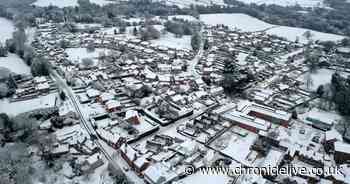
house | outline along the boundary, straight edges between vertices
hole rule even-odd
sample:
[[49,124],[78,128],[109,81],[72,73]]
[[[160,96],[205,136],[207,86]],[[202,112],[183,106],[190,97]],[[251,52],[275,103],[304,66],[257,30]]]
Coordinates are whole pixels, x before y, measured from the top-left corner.
[[115,100],[110,100],[106,102],[105,105],[107,111],[110,112],[114,112],[121,109],[122,106],[120,102]]
[[125,138],[122,137],[116,134],[110,132],[104,129],[97,129],[96,131],[98,136],[103,140],[105,141],[114,148],[117,149],[118,149],[126,142]]
[[40,83],[36,85],[35,89],[38,91],[43,92],[48,92],[50,90],[50,86],[48,82],[43,82],[45,83]]
[[65,154],[69,153],[69,145],[67,144],[59,144],[55,146],[51,151],[51,155],[54,157],[58,157]]
[[102,93],[98,98],[98,100],[103,103],[104,103],[110,100],[114,99],[114,95],[110,93],[106,92],[104,93]]
[[336,49],[336,52],[344,56],[345,57],[346,57],[350,58],[350,48],[348,47],[340,47]]
[[314,127],[325,131],[330,130],[336,122],[337,120],[337,118],[333,118],[333,116],[328,112],[316,109],[311,109],[313,110],[309,111],[305,119],[304,118],[304,122],[310,124]]
[[87,96],[90,98],[95,98],[99,96],[100,95],[100,91],[99,91],[95,89],[88,89],[86,92]]
[[40,76],[42,77],[36,77],[32,80],[34,80],[34,83],[39,84],[39,83],[43,83],[47,82],[47,78],[44,76]]
[[262,119],[257,118],[252,116],[250,116],[234,110],[231,110],[221,115],[221,118],[228,121],[233,123],[238,124],[238,126],[244,129],[248,130],[252,132],[257,133],[260,131],[265,131],[265,132],[269,130],[271,126],[271,123]]
[[334,158],[336,162],[336,163],[341,164],[345,163],[350,160],[350,144],[349,144],[342,142],[338,141],[334,143],[334,152],[335,150]]
[[211,88],[210,90],[210,94],[214,96],[223,94],[224,92],[224,88],[222,87],[214,87],[216,88]]
[[103,165],[104,163],[103,159],[102,161],[102,155],[101,157],[100,153],[96,153],[92,155],[85,160],[82,167],[81,168],[84,173],[87,173],[94,170],[99,167]]
[[332,129],[328,131],[326,131],[325,136],[324,144],[323,142],[326,151],[329,152],[332,150],[334,150],[334,143],[338,141],[342,142],[343,140],[342,136],[337,130],[333,128],[334,129]]
[[139,174],[141,174],[144,170],[148,168],[149,164],[150,164],[146,157],[150,156],[146,154],[141,156],[130,146],[124,143],[120,148],[122,158],[127,162],[129,166]]
[[125,115],[125,118],[124,119],[130,123],[136,125],[140,124],[141,122],[141,117],[139,115],[137,111],[133,110],[128,110]]
[[121,157],[126,161],[131,168],[134,168],[134,161],[136,161],[138,157],[138,155],[136,151],[137,150],[135,150],[130,146],[128,144],[124,143],[120,148]]
[[162,163],[160,163],[158,162],[148,167],[144,172],[144,178],[147,184],[165,184],[170,183],[179,177],[177,173],[166,166]]
[[124,89],[125,94],[126,94],[130,97],[140,97],[144,96],[145,89],[143,84],[139,83],[137,84],[127,84]]
[[219,115],[226,112],[231,110],[237,107],[237,104],[233,103],[230,103],[226,104],[216,108],[213,110],[211,112],[212,115]]
[[248,115],[263,119],[272,123],[284,126],[284,127],[288,127],[290,122],[292,118],[292,114],[284,111],[274,109],[274,108],[269,107],[254,103],[248,107],[246,111]]
[[[265,167],[265,168],[269,167],[273,168],[274,167],[279,167],[282,162],[285,155],[285,152],[272,148],[267,154],[267,155],[264,160],[261,164],[260,167]],[[270,177],[276,177],[274,176],[267,176]],[[267,172],[266,174],[268,174]]]
[[160,72],[170,72],[172,68],[171,65],[165,64],[158,64],[158,66],[157,67]]
[[150,163],[147,159],[147,158],[149,155],[150,154],[146,154],[136,160],[134,162],[134,170],[137,171],[135,172],[140,174],[149,167]]

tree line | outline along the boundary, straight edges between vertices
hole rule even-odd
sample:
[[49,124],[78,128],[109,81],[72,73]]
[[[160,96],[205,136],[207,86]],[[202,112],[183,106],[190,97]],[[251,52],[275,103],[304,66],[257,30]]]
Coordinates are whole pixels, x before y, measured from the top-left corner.
[[286,26],[299,27],[311,29],[319,31],[350,36],[350,15],[348,12],[350,8],[350,3],[346,2],[346,0],[326,0],[325,2],[330,8],[317,7],[311,8],[304,8],[298,5],[286,7],[272,4],[271,5],[261,4],[263,5],[258,5],[254,3],[250,4],[246,4],[235,0],[224,0],[225,3],[232,6],[220,6],[216,5],[210,6],[196,6],[196,10],[201,14],[212,13],[244,13],[262,20],[272,24],[282,25]]

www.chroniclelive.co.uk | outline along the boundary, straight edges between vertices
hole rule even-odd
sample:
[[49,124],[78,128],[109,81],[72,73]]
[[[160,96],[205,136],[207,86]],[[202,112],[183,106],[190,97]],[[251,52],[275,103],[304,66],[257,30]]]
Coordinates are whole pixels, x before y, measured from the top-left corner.
[[335,167],[319,168],[312,168],[300,166],[295,166],[291,165],[287,167],[275,167],[271,166],[263,167],[242,167],[244,166],[236,167],[203,167],[196,169],[192,166],[188,166],[185,170],[185,174],[190,175],[196,172],[199,172],[200,174],[207,175],[229,175],[229,176],[249,174],[264,175],[286,175],[290,176],[301,175],[310,175],[319,176],[326,175],[341,174],[339,168]]

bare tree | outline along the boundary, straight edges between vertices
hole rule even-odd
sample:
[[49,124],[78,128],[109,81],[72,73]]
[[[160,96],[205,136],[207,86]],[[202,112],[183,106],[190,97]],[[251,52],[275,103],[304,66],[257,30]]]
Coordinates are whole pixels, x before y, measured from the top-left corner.
[[309,91],[313,85],[313,80],[311,76],[311,73],[308,73],[306,76],[306,86]]
[[303,33],[303,36],[309,41],[311,41],[311,39],[313,36],[313,34],[309,31],[307,31]]

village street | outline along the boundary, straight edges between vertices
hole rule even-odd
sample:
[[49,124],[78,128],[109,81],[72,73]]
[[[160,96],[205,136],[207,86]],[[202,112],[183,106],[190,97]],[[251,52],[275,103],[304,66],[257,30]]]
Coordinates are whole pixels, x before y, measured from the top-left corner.
[[80,104],[76,98],[72,89],[68,86],[63,78],[59,76],[59,74],[54,70],[53,69],[51,76],[55,79],[57,84],[67,95],[71,101],[77,113],[79,114],[80,118],[81,125],[94,141],[99,148],[101,152],[112,166],[113,166],[115,170],[120,171],[131,181],[132,181],[138,184],[139,183],[143,183],[141,179],[133,172],[127,172],[118,164],[122,163],[120,161],[116,162],[117,159],[122,160],[115,157],[119,157],[117,150],[112,149],[99,138],[96,133],[90,122],[88,117],[83,113],[82,112]]

